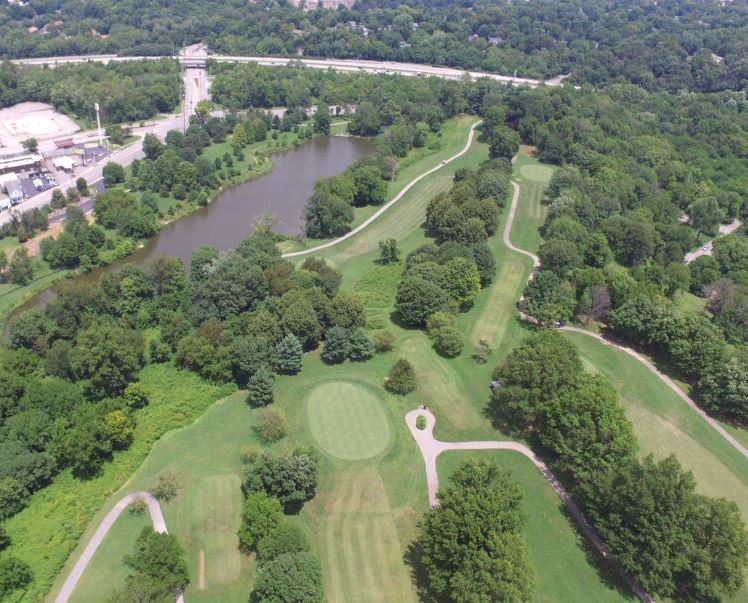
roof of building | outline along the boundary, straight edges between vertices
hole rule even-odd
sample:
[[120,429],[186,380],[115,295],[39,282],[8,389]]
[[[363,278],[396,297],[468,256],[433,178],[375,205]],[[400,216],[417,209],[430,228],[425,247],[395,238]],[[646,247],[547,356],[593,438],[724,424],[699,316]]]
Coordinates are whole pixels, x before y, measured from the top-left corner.
[[0,169],[6,170],[9,169],[19,168],[41,162],[42,160],[42,156],[38,154],[29,154],[25,155],[1,159],[0,160]]

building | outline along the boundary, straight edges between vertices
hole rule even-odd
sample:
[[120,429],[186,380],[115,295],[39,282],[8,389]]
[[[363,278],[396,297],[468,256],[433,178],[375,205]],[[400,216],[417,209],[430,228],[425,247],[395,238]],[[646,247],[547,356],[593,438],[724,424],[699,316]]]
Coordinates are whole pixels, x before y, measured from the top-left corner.
[[23,188],[21,182],[15,174],[8,173],[0,175],[0,188],[4,189],[9,198],[11,205],[15,205],[19,203],[23,200]]
[[0,193],[0,211],[4,211],[10,208],[10,201],[8,196],[1,192]]
[[26,171],[37,170],[41,168],[41,164],[43,160],[42,156],[38,154],[29,154],[23,155],[1,158],[0,159],[0,174],[5,174]]

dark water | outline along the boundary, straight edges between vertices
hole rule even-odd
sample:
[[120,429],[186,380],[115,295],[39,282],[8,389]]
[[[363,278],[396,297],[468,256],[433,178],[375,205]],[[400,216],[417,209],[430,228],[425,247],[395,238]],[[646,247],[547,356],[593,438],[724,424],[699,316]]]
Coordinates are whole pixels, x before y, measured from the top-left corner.
[[[318,179],[338,174],[356,160],[374,152],[374,146],[366,140],[348,137],[329,137],[314,139],[297,148],[273,154],[274,170],[266,175],[223,192],[207,206],[163,227],[159,233],[131,255],[87,274],[75,277],[78,281],[97,281],[103,273],[133,263],[146,266],[163,254],[181,257],[187,267],[192,251],[203,245],[212,245],[223,250],[234,248],[254,230],[255,218],[269,212],[277,218],[275,229],[287,235],[300,235],[300,214]],[[45,289],[15,309],[12,316],[34,307],[43,307],[53,296],[51,289]]]

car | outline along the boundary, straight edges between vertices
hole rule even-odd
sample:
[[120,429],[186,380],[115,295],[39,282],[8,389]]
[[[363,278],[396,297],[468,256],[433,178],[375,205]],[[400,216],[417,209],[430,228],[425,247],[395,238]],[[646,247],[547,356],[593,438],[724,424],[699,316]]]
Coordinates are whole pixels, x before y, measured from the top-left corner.
[[709,251],[709,247],[710,246],[706,245],[702,247],[702,251]]

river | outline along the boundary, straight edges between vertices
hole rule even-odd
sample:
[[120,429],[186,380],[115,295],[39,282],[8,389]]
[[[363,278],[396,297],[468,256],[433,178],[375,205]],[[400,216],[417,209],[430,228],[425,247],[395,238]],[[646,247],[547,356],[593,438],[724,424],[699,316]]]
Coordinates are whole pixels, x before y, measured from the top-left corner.
[[[76,276],[75,280],[92,282],[98,280],[104,272],[118,269],[127,264],[148,265],[163,254],[181,257],[187,267],[192,251],[203,245],[213,245],[222,250],[234,248],[253,231],[255,218],[269,212],[277,218],[276,230],[287,235],[300,235],[301,213],[318,179],[342,173],[353,161],[374,153],[375,148],[368,140],[352,137],[313,138],[299,147],[273,154],[274,169],[270,173],[222,192],[207,206],[166,225],[142,247],[130,255],[104,267],[97,268],[84,275]],[[44,306],[54,295],[49,287],[30,298],[11,312],[11,317],[31,308]]]

